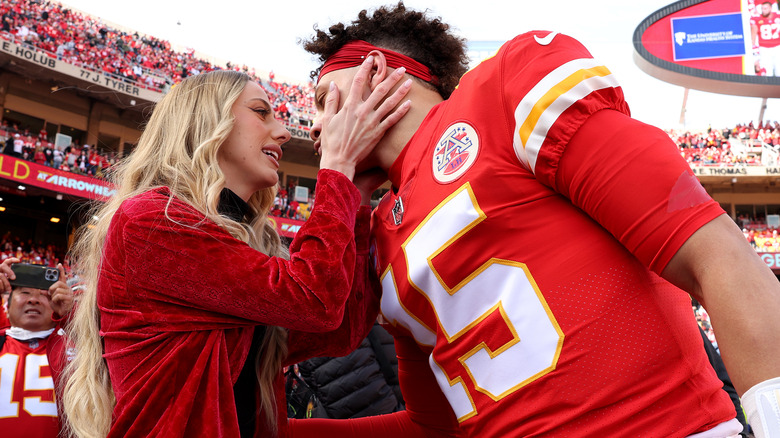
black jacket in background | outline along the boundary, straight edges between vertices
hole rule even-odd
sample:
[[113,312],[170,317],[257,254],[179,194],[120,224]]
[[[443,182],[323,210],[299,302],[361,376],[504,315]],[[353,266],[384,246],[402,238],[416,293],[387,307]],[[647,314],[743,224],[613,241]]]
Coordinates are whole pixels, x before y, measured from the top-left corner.
[[[313,358],[298,364],[300,375],[317,396],[321,407],[314,412],[314,417],[322,417],[338,419],[356,418],[383,414],[403,410],[404,406],[397,380],[397,360],[392,336],[376,323],[367,338],[363,340],[358,348],[347,356],[337,358],[329,357]],[[374,350],[373,345],[376,345],[379,351]]]

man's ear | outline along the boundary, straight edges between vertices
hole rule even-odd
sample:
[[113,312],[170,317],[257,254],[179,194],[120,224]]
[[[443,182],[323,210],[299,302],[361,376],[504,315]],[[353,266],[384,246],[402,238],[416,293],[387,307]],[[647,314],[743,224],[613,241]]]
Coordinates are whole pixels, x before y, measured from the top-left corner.
[[365,56],[373,56],[374,58],[372,69],[370,76],[370,89],[373,90],[387,77],[388,72],[387,61],[384,55],[381,51],[373,50]]

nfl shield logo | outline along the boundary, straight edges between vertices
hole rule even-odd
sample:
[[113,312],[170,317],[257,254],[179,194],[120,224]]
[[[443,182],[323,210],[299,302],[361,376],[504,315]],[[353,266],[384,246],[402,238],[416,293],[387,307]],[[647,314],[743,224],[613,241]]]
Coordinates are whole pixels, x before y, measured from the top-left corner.
[[403,217],[404,209],[402,201],[400,196],[396,199],[392,210],[393,218],[394,222],[396,226],[401,224]]

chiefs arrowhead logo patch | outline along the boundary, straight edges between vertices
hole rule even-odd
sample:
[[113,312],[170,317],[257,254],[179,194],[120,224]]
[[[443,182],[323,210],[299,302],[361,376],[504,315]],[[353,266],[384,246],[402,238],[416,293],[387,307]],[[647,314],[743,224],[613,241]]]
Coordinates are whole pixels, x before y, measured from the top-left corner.
[[467,171],[476,160],[479,148],[479,139],[476,130],[466,122],[458,122],[448,127],[435,146],[432,165],[434,178],[441,183],[449,183],[456,180]]

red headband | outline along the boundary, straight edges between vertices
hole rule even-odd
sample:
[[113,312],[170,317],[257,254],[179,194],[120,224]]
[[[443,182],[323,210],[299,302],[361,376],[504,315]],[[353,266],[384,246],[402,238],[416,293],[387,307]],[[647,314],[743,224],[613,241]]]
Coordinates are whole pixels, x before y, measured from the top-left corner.
[[386,58],[388,67],[394,68],[405,67],[407,73],[428,82],[438,85],[438,78],[431,73],[429,68],[417,61],[407,56],[391,50],[377,47],[365,41],[359,40],[354,40],[347,43],[326,61],[319,72],[318,83],[322,76],[330,72],[361,65],[368,53],[374,50],[381,52]]

